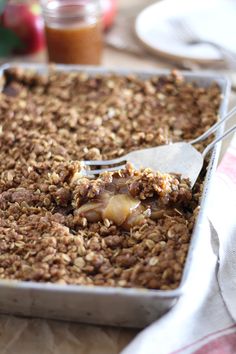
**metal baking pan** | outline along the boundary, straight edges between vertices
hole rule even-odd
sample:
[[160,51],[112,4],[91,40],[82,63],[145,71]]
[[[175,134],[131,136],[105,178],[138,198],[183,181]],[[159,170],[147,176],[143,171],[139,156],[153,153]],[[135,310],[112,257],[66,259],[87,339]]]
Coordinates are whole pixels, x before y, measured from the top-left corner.
[[[7,280],[0,280],[0,313],[31,317],[40,317],[106,325],[141,328],[149,324],[168,311],[177,301],[184,292],[191,279],[193,259],[202,256],[194,250],[199,250],[198,243],[206,215],[206,208],[212,176],[216,168],[220,148],[219,143],[213,150],[208,168],[200,210],[191,239],[190,247],[184,269],[182,280],[179,287],[174,290],[150,290],[130,288],[120,288],[95,286],[61,285],[50,283],[42,283]],[[222,94],[222,100],[220,108],[220,118],[226,113],[230,88],[228,80],[224,76],[200,73],[182,73],[187,81],[195,81],[198,85],[207,86],[213,81],[219,84]],[[149,72],[140,72],[129,70],[108,69],[82,66],[58,65],[55,69],[65,71],[87,71],[90,75],[99,73],[105,75],[110,72],[122,75],[133,73],[144,79],[153,75],[167,75],[169,71],[163,71],[153,70]],[[49,68],[45,65],[16,63],[3,65],[0,69],[2,74],[4,70],[10,67],[19,66],[25,68],[35,69],[41,73],[45,73]],[[218,134],[222,133],[223,126],[218,130]]]

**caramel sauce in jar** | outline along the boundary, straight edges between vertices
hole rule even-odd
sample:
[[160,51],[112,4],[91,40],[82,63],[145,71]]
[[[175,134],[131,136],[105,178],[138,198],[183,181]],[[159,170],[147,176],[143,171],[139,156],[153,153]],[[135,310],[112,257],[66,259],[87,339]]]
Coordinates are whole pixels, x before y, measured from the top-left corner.
[[101,61],[103,45],[102,34],[102,28],[99,9],[96,1],[82,0],[66,0],[56,1],[52,0],[43,2],[43,11],[45,23],[45,32],[48,51],[48,57],[50,62],[66,64],[77,64],[98,65]]

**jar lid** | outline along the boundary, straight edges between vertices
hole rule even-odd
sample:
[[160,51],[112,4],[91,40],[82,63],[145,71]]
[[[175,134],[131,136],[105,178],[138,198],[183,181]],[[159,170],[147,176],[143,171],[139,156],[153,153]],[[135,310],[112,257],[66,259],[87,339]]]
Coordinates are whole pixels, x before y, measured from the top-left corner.
[[100,14],[100,5],[98,0],[41,0],[43,14],[47,16],[52,18],[69,19],[75,19],[75,18]]

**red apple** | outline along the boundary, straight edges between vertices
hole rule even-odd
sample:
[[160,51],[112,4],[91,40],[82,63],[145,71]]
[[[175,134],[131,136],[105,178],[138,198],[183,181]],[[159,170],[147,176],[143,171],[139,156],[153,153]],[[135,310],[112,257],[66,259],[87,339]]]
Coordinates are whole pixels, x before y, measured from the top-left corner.
[[36,2],[34,3],[14,2],[9,1],[6,5],[3,14],[2,19],[2,23],[4,27],[10,29],[16,34],[23,44],[22,49],[17,51],[18,53],[25,54],[31,54],[35,53],[40,50],[44,47],[44,38],[43,21],[40,15],[40,5]]
[[101,2],[102,15],[102,19],[103,25],[105,30],[109,28],[113,24],[117,11],[117,0],[100,0]]

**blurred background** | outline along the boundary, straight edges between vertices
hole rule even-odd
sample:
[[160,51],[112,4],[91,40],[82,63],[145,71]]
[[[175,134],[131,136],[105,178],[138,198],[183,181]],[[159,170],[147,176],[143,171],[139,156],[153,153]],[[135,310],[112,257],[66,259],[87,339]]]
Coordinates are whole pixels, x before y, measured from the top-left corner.
[[[11,62],[48,62],[91,64],[101,65],[111,68],[126,68],[142,70],[164,69],[201,70],[225,74],[230,78],[232,86],[232,93],[230,99],[230,107],[236,104],[236,38],[235,34],[236,26],[236,0],[230,0],[85,0],[0,0],[0,63]],[[222,155],[229,142],[230,138],[223,143]],[[235,119],[226,124],[228,128],[234,123]]]
[[[112,67],[118,65],[144,68],[149,67],[172,67],[190,70],[200,69],[229,71],[233,76],[236,66],[236,43],[235,30],[236,2],[232,0],[163,0],[159,1],[147,0],[49,0],[0,0],[0,58],[2,62],[12,60],[17,61],[22,60],[43,62],[48,60],[54,62],[92,64],[102,64]],[[101,26],[95,28],[96,20]],[[95,9],[98,4],[99,12]],[[100,37],[98,30],[102,32]]]

